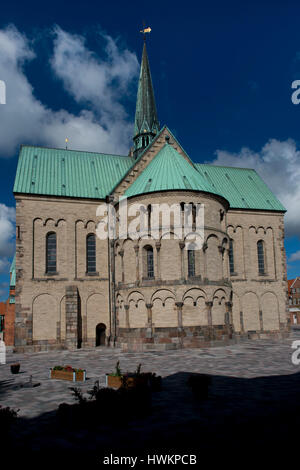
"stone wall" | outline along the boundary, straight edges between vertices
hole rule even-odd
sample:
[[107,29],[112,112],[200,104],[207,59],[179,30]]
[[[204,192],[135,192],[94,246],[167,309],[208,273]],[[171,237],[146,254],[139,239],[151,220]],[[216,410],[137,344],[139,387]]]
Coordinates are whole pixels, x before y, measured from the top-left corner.
[[[149,238],[117,240],[113,247],[113,256],[108,255],[108,241],[96,239],[96,273],[89,275],[86,271],[86,236],[96,231],[96,208],[101,201],[19,195],[16,199],[16,222],[20,236],[16,241],[16,269],[17,273],[15,333],[15,347],[17,351],[56,348],[75,348],[79,346],[96,346],[96,325],[105,324],[107,341],[116,339],[123,349],[153,347],[153,344],[171,347],[197,346],[249,338],[287,335],[287,291],[283,215],[275,212],[229,210],[225,200],[213,195],[188,191],[170,191],[139,196],[129,199],[129,206],[134,203],[152,204],[159,203],[202,203],[205,207],[204,249],[195,252],[195,276],[188,277],[187,238],[174,235],[162,228],[158,239]],[[57,272],[51,275],[46,272],[46,236],[50,231],[57,234]],[[148,245],[154,250],[154,279],[147,278],[145,250]],[[260,239],[264,242],[266,273],[259,274],[257,259],[257,243]],[[233,239],[234,273],[229,273],[229,238]],[[110,271],[109,260],[117,283],[109,288]],[[131,180],[127,176],[119,192],[124,191]]]
[[[234,272],[231,276],[233,295],[233,320],[236,333],[262,337],[279,332],[284,335],[288,332],[287,320],[288,306],[286,264],[286,259],[284,245],[284,225],[283,214],[274,212],[230,210],[227,215],[228,234],[233,241],[234,259]],[[258,268],[257,244],[258,240],[263,240],[265,248],[265,261],[266,271],[264,275],[260,274]]]
[[[106,325],[106,336],[108,340],[111,334],[110,323],[108,256],[108,245],[106,240],[96,239],[97,271],[94,275],[87,275],[86,270],[86,236],[96,231],[96,208],[101,201],[72,200],[65,198],[50,198],[34,196],[17,196],[16,201],[16,223],[20,228],[20,237],[16,241],[16,261],[17,279],[16,294],[15,347],[17,351],[72,347],[80,341],[82,345],[95,345],[97,324],[102,323]],[[77,313],[81,331],[76,340],[69,335],[71,326],[68,322],[68,288],[77,289],[78,301]],[[57,275],[46,274],[46,234],[54,231],[57,235]]]

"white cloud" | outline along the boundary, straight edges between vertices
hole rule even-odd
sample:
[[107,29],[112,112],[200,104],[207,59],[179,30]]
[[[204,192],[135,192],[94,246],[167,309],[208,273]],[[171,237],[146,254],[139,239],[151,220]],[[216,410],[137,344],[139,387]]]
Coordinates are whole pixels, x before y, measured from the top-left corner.
[[14,247],[13,238],[15,234],[15,209],[12,207],[8,207],[4,204],[0,204],[0,273],[7,267],[7,263],[5,260],[10,257],[11,257],[14,252]]
[[0,156],[12,156],[21,143],[62,147],[66,136],[70,140],[69,148],[127,154],[130,143],[132,127],[121,101],[138,73],[138,62],[135,55],[127,50],[120,50],[114,40],[107,36],[103,39],[106,45],[106,55],[103,61],[87,49],[83,38],[69,34],[57,27],[54,32],[54,49],[51,61],[52,69],[68,92],[81,105],[82,110],[78,115],[74,115],[65,110],[54,111],[35,97],[34,91],[24,72],[24,64],[36,57],[30,41],[14,27],[14,25],[0,31],[0,79],[5,81],[7,93],[6,104],[0,106]]
[[96,112],[100,112],[102,119],[111,121],[112,118],[122,119],[126,115],[125,110],[119,103],[131,82],[138,72],[138,63],[136,55],[127,50],[120,52],[116,44],[112,38],[108,36],[102,36],[106,43],[106,60],[102,61],[86,48],[84,39],[78,36],[72,35],[64,31],[57,26],[55,30],[54,53],[51,62],[52,67],[55,73],[63,82],[65,88],[73,97],[78,102],[86,103],[87,101],[92,104]]
[[[7,275],[9,272],[11,262],[7,259],[12,257],[15,251],[15,208],[6,206],[5,204],[0,204],[0,275],[2,274]],[[1,282],[0,285],[0,297],[7,293],[6,283]]]
[[298,252],[292,253],[292,254],[289,258],[289,262],[300,261],[300,250],[296,251]]
[[[15,209],[12,207],[8,207],[4,204],[0,204],[0,274],[8,274],[10,267],[10,263],[8,259],[14,254],[15,248],[14,238],[15,234]],[[0,285],[0,297],[7,293],[6,283],[1,282]]]
[[221,150],[216,151],[217,158],[212,163],[218,165],[252,168],[256,170],[287,210],[285,218],[286,236],[300,236],[300,150],[297,150],[295,141],[291,139],[284,141],[279,141],[275,139],[270,139],[259,152],[255,152],[248,148],[243,148],[237,153],[232,153]]

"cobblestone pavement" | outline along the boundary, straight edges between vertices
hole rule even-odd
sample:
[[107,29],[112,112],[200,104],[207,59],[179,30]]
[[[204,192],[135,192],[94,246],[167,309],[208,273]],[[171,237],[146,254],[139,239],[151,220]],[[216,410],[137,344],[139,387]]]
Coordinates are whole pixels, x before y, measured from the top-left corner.
[[[0,405],[19,409],[19,415],[25,424],[16,431],[25,440],[30,438],[30,449],[40,449],[44,446],[79,447],[91,446],[95,449],[100,444],[109,448],[111,444],[112,432],[109,427],[91,436],[89,431],[84,430],[71,432],[49,432],[43,435],[43,426],[52,415],[60,403],[75,403],[70,391],[71,382],[49,379],[49,368],[58,365],[72,365],[73,367],[86,369],[88,380],[84,383],[75,383],[84,393],[91,388],[97,379],[103,386],[105,382],[105,373],[113,371],[118,359],[123,372],[134,371],[140,362],[144,371],[151,371],[163,377],[163,392],[153,393],[153,413],[146,419],[130,423],[129,428],[114,430],[113,434],[123,446],[137,445],[147,438],[164,436],[168,433],[169,438],[180,429],[182,433],[193,432],[194,427],[204,426],[212,422],[222,422],[247,419],[253,415],[271,415],[280,412],[283,403],[291,407],[297,405],[300,381],[300,365],[293,365],[291,358],[293,351],[291,345],[294,340],[300,340],[300,330],[293,330],[289,338],[278,342],[267,340],[248,341],[235,345],[215,348],[143,353],[123,353],[118,350],[102,348],[75,351],[45,352],[30,354],[7,354],[7,365],[0,365]],[[208,373],[213,377],[209,400],[204,403],[196,403],[186,382],[189,373]],[[10,373],[10,363],[21,362],[20,374],[14,375]],[[40,383],[38,387],[30,388],[20,387],[29,381],[30,374],[34,383]]]
[[[95,380],[99,380],[104,387],[105,381],[105,373],[113,371],[118,359],[123,372],[135,370],[138,364],[142,362],[142,370],[155,372],[165,378],[169,377],[180,372],[191,373],[206,373],[217,376],[248,378],[267,376],[293,374],[300,371],[300,367],[292,364],[291,356],[293,351],[291,345],[294,340],[300,339],[300,329],[292,332],[292,336],[281,342],[276,342],[265,340],[244,342],[233,346],[161,352],[131,353],[123,353],[118,350],[103,348],[86,350],[32,353],[28,354],[7,354],[7,365],[0,365],[0,404],[21,409],[19,415],[23,417],[33,417],[49,411],[55,410],[60,402],[73,402],[69,389],[72,384],[66,381],[54,380],[49,379],[49,368],[58,365],[71,365],[76,368],[86,369],[88,380],[84,383],[75,383],[85,391],[91,388]],[[20,362],[21,368],[19,375],[12,375],[10,371],[10,364]],[[40,383],[40,387],[32,388],[18,388],[30,380],[30,374],[34,383]]]

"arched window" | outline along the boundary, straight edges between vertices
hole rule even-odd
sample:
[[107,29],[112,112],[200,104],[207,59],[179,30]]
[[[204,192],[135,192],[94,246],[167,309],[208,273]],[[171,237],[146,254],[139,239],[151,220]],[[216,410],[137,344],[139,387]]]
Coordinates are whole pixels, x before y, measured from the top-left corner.
[[180,212],[181,216],[180,220],[182,228],[184,227],[184,222],[185,224],[184,216],[185,204],[186,203],[182,202],[180,204]]
[[192,204],[192,219],[193,229],[196,225],[196,220],[197,214],[196,205],[194,204]]
[[145,270],[146,278],[152,279],[153,277],[154,279],[154,265],[153,248],[150,246],[146,246],[144,247],[145,265]]
[[56,263],[57,253],[57,246],[56,233],[54,232],[49,232],[46,236],[46,273],[56,273],[57,269]]
[[[193,249],[189,249],[187,253],[188,259],[188,277],[194,277],[195,275],[195,250]],[[192,248],[191,246],[190,248]]]
[[234,272],[234,254],[233,245],[233,241],[234,240],[230,239],[229,244],[229,260],[230,274],[233,274]]
[[258,265],[258,270],[260,275],[266,274],[265,273],[265,259],[264,246],[264,242],[261,240],[260,239],[257,243],[257,247]]
[[184,213],[184,222],[189,229],[195,228],[196,224],[197,212],[197,206],[193,203],[191,202],[184,206],[181,205],[185,203],[182,203],[180,204],[182,210],[182,206],[183,207]]
[[147,206],[147,219],[148,229],[148,233],[150,233],[151,229],[151,210],[152,212],[151,204]]
[[86,269],[87,273],[95,273],[96,271],[96,239],[95,234],[88,234],[86,238]]

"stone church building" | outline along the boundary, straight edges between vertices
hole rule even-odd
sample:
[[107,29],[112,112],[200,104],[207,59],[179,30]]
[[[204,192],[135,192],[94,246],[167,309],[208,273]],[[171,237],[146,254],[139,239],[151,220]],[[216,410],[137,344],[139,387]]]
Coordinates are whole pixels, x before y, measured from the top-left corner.
[[[204,347],[238,341],[247,338],[281,337],[288,334],[286,263],[284,244],[284,217],[285,209],[254,170],[194,163],[168,128],[159,125],[146,47],[144,43],[137,97],[133,146],[128,156],[30,146],[21,146],[14,188],[16,208],[15,351],[32,351],[99,346],[119,346],[126,350],[172,349],[183,347]],[[151,215],[151,206],[156,203],[179,204],[205,204],[204,244],[200,250],[187,249],[187,240],[167,233],[160,226],[159,237],[143,236],[136,240],[129,236],[116,240],[100,239],[97,235],[97,207],[104,202],[112,203],[118,213],[119,196],[127,196],[128,207],[136,203],[146,205]]]

